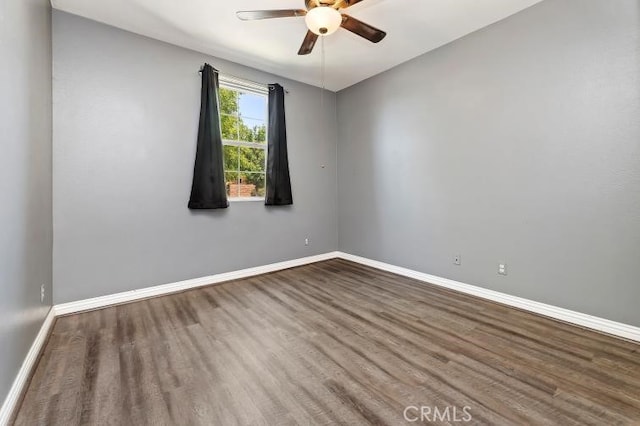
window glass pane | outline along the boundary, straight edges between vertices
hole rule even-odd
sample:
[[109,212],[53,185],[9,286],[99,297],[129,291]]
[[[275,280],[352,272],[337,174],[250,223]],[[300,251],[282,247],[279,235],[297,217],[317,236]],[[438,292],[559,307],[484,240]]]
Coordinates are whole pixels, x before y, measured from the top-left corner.
[[239,97],[238,102],[240,115],[244,118],[251,119],[256,119],[264,121],[266,119],[267,105],[267,96],[248,93],[239,93]]
[[264,197],[266,190],[266,178],[265,171],[266,167],[267,101],[267,96],[253,93],[247,93],[225,87],[220,87],[220,117],[223,140],[231,142],[244,142],[264,144],[264,148],[258,148],[243,146],[224,145],[224,164],[227,193],[229,198]]
[[225,145],[223,146],[224,152],[224,171],[237,171],[239,166],[238,159],[239,154],[238,149],[239,148],[235,146]]
[[240,140],[249,142],[266,143],[266,126],[263,120],[258,120],[243,118],[241,118],[240,131]]
[[240,172],[265,172],[266,149],[261,148],[241,147],[239,148],[240,168]]
[[239,120],[237,117],[226,115],[221,115],[220,120],[221,118],[221,125],[222,135],[223,139],[230,140],[238,140],[239,130]]
[[266,181],[266,177],[265,173],[256,173],[240,172],[240,196],[245,197],[261,197],[265,196],[266,191],[265,187]]
[[236,91],[222,87],[220,87],[219,94],[220,108],[220,112],[226,114],[237,115],[238,109],[238,94]]
[[239,177],[237,172],[226,172],[225,175],[226,186],[227,190],[227,194],[229,198],[237,198],[239,195],[239,187],[238,183],[239,181]]

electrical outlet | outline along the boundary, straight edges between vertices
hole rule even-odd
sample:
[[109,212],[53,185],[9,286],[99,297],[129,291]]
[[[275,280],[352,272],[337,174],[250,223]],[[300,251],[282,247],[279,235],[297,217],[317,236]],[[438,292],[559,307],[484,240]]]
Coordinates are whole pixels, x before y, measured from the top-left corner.
[[501,275],[507,275],[507,264],[505,263],[501,264],[499,264],[498,273]]
[[305,238],[304,243],[305,241],[305,246],[308,246],[309,244],[309,238]]
[[40,288],[40,299],[41,303],[44,303],[45,297],[45,286],[43,283]]
[[453,260],[454,265],[459,265],[457,266],[461,265],[461,255],[455,255],[454,258],[454,262]]

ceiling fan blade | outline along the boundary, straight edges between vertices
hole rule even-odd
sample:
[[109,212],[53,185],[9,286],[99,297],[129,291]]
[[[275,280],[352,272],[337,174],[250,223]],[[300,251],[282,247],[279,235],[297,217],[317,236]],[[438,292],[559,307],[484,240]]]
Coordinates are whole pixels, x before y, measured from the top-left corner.
[[247,11],[240,11],[236,12],[237,17],[242,20],[248,21],[249,20],[257,20],[277,18],[294,17],[300,17],[306,15],[307,11],[302,9],[289,9],[285,10],[269,10]]
[[348,15],[343,14],[342,28],[346,29],[376,44],[386,37],[386,32],[380,30],[370,25],[356,19]]
[[354,5],[364,0],[343,0],[346,5],[345,7],[349,7]]
[[311,53],[314,47],[319,36],[314,33],[310,31],[308,31],[298,53],[298,55],[307,55]]

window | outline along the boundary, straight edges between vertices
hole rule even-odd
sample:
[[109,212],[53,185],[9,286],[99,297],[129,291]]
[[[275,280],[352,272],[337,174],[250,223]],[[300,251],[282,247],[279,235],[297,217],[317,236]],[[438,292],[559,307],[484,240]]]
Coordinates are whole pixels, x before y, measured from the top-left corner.
[[225,81],[221,76],[220,87],[220,115],[223,141],[225,177],[227,193],[230,200],[259,200],[264,198],[266,191],[267,133],[268,109],[267,87],[255,87],[232,81]]

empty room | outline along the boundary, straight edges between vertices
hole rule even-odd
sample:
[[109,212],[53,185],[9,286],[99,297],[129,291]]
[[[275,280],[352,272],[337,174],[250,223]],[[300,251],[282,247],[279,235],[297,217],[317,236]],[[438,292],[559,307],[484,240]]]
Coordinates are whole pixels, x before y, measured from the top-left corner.
[[0,426],[17,425],[640,425],[640,0],[0,0]]

